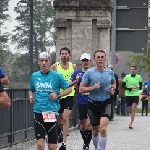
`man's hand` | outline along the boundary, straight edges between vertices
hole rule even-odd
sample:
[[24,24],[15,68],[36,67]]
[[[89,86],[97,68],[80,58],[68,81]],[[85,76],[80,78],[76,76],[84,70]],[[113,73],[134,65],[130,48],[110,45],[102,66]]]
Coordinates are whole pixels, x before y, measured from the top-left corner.
[[30,103],[34,103],[35,100],[33,96],[31,96],[29,97]]
[[76,75],[76,80],[75,80],[71,82],[70,81],[70,86],[72,86],[76,85],[81,77],[81,75],[79,74]]
[[110,95],[114,95],[115,91],[115,89],[112,85],[109,91]]
[[78,82],[80,80],[81,76],[81,74],[77,74],[76,77],[76,81]]
[[92,90],[97,89],[100,87],[100,82],[97,82],[97,84],[96,82],[92,88],[94,89]]
[[54,100],[59,99],[59,95],[54,92],[52,92],[49,94],[49,98],[52,100]]
[[135,86],[131,86],[131,88],[132,90],[136,90],[138,88]]

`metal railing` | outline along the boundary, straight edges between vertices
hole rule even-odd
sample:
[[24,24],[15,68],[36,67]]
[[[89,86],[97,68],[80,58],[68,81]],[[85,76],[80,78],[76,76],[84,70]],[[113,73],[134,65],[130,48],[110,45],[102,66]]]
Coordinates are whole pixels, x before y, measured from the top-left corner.
[[[8,109],[0,108],[0,149],[6,147],[12,146],[19,143],[24,142],[29,140],[34,139],[34,132],[33,117],[33,113],[32,106],[34,105],[29,102],[28,93],[28,89],[6,89],[6,91],[8,94],[11,100],[11,107]],[[74,104],[74,109],[73,107],[72,113],[70,117],[70,127],[75,126],[77,125],[78,121],[78,113],[76,101],[75,99]]]

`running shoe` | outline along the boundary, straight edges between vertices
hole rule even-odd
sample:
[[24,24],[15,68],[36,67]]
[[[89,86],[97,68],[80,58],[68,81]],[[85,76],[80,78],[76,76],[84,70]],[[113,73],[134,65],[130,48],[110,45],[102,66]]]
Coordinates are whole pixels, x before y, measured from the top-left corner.
[[131,122],[129,125],[129,129],[133,129],[133,126]]
[[66,145],[65,145],[62,143],[61,148],[60,146],[59,150],[66,150]]
[[81,150],[89,150],[89,146],[86,146],[84,143],[83,145],[83,149]]
[[89,150],[89,147],[84,144],[83,147],[83,149],[81,150]]

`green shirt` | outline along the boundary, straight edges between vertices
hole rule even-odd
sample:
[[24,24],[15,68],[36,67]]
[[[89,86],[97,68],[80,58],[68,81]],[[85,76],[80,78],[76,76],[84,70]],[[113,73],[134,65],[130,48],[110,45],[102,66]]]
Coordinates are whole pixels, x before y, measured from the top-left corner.
[[125,95],[128,96],[139,96],[140,92],[139,85],[140,87],[139,83],[143,81],[142,80],[141,76],[136,74],[135,77],[132,77],[130,73],[129,75],[125,75],[127,76],[123,79],[123,83],[124,81],[126,83],[126,87],[129,88],[133,87],[131,86],[136,86],[136,90],[131,90],[131,93],[129,90],[125,90]]
[[[61,74],[64,78],[65,80],[69,82],[71,78],[72,73],[73,75],[74,70],[73,66],[71,62],[69,62],[69,68],[66,70],[64,70],[61,66],[59,62],[56,62],[57,68],[57,72]],[[74,96],[75,94],[75,90],[73,85],[72,88],[72,92],[66,96],[61,97],[60,99],[65,98],[69,96]],[[64,91],[62,89],[59,91]]]

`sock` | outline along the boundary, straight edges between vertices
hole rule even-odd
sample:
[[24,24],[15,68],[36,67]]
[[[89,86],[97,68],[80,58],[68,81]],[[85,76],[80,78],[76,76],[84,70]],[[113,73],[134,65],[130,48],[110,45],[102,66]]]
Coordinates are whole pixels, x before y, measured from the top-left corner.
[[61,145],[66,146],[66,143],[62,142]]
[[80,132],[82,136],[85,146],[86,144],[86,131],[81,131],[80,129]]
[[95,137],[92,135],[93,144],[95,148],[95,150],[97,150],[99,146],[99,139],[100,135],[99,135],[96,137]]
[[107,141],[107,137],[100,137],[99,143],[100,147],[100,150],[105,150]]
[[90,142],[92,138],[92,130],[86,130],[87,132],[87,137],[86,146],[89,146]]

